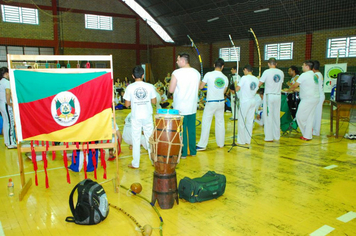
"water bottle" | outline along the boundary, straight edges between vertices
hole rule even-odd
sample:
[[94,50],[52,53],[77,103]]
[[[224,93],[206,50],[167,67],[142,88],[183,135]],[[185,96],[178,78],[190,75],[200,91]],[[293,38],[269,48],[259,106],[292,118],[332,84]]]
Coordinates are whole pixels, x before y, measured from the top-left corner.
[[8,184],[8,192],[9,196],[13,196],[14,194],[14,183],[13,183],[11,178],[10,177]]

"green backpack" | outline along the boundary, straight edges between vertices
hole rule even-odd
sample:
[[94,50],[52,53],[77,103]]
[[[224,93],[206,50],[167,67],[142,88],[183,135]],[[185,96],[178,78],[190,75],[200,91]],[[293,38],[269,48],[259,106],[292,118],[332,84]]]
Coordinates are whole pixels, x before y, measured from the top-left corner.
[[215,173],[214,171],[209,171],[201,177],[196,178],[192,179],[185,177],[180,180],[178,189],[179,193],[179,198],[182,198],[192,203],[196,202],[200,202],[217,198],[224,194],[226,185],[226,178],[224,175]]

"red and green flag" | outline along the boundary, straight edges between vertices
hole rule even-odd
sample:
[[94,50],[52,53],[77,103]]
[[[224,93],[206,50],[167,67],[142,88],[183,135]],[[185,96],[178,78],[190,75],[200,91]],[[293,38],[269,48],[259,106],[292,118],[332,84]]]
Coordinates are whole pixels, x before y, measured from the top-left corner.
[[27,140],[39,140],[63,142],[85,142],[101,140],[107,140],[112,138],[112,80],[110,72],[68,73],[54,73],[19,70],[14,70],[11,85],[14,101],[15,117],[18,141]]

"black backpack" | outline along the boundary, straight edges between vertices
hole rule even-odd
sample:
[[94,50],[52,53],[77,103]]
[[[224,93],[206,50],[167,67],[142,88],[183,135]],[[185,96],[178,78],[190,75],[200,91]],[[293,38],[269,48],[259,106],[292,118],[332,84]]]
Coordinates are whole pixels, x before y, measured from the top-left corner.
[[[107,216],[109,212],[109,208],[106,194],[102,186],[96,182],[89,179],[85,179],[76,185],[73,189],[70,195],[69,199],[69,203],[70,207],[73,217],[67,217],[66,220],[68,222],[74,222],[77,224],[86,225],[90,225],[97,224],[104,220]],[[74,209],[73,199],[73,195],[76,190],[78,190],[78,197],[76,206]]]

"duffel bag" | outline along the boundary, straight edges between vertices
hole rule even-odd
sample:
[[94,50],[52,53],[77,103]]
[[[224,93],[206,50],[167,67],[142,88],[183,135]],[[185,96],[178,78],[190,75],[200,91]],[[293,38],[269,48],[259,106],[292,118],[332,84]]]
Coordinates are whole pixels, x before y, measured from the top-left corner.
[[196,178],[192,179],[188,177],[184,177],[184,178],[180,180],[178,189],[179,193],[179,198],[182,198],[192,203],[196,202],[200,202],[208,200],[215,199],[224,194],[226,185],[226,178],[224,175],[215,173],[214,171],[209,171],[201,177]]

